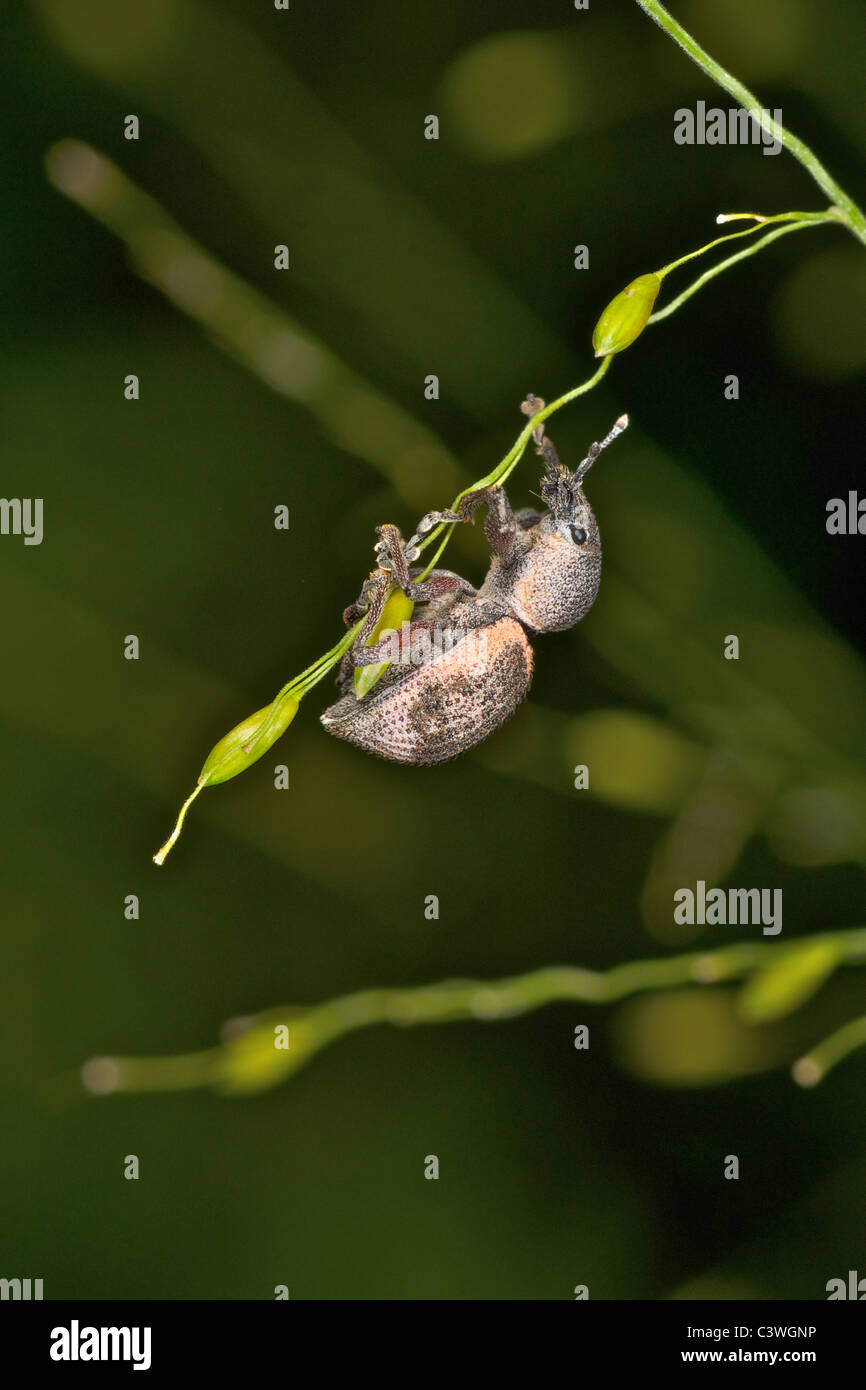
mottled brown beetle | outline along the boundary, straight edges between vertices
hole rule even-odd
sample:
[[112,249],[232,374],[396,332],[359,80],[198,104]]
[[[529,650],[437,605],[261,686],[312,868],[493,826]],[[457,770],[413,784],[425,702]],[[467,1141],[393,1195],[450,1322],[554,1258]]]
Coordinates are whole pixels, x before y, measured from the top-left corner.
[[[574,473],[563,466],[541,423],[534,432],[536,451],[545,461],[539,494],[547,510],[524,509],[514,513],[502,486],[481,489],[464,497],[458,512],[429,512],[406,544],[395,526],[378,527],[377,564],[357,600],[343,615],[348,627],[367,616],[350,651],[345,655],[337,681],[343,697],[321,715],[322,724],[331,733],[387,760],[425,766],[454,758],[484,739],[510,717],[528,692],[534,659],[526,631],[551,632],[571,628],[590,610],[598,592],[601,569],[601,546],[597,522],[583,491],[583,479],[601,451],[628,426],[623,415],[601,443],[594,443]],[[420,539],[438,523],[469,520],[481,504],[488,508],[484,529],[492,553],[489,571],[479,591],[451,571],[434,570],[419,584],[420,569],[411,569]],[[374,632],[393,583],[422,607],[422,615],[369,647],[365,644]],[[357,700],[353,688],[353,669],[389,660],[392,664],[369,692]],[[521,407],[530,417],[543,408],[543,402],[530,395]]]

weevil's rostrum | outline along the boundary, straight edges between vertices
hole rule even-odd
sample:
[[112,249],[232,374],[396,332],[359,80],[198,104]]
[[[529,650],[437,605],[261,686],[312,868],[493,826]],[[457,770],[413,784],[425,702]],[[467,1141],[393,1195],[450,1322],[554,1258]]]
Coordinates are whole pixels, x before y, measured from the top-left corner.
[[[387,760],[425,766],[454,758],[483,740],[512,715],[528,692],[534,659],[527,632],[555,632],[573,627],[589,611],[597,595],[601,573],[601,543],[596,519],[583,490],[583,479],[603,448],[628,426],[624,415],[600,444],[593,444],[575,471],[563,466],[541,423],[534,432],[536,451],[544,462],[540,491],[545,510],[524,509],[514,513],[502,486],[481,489],[464,497],[458,512],[430,512],[407,543],[393,525],[378,527],[377,564],[356,602],[343,613],[348,626],[366,617],[355,642],[342,661],[338,683],[343,696],[320,717],[327,731]],[[487,508],[484,531],[491,550],[490,570],[478,591],[451,571],[434,569],[424,580],[410,564],[419,557],[418,542],[437,523],[469,520],[481,505]],[[367,645],[379,622],[389,593],[395,585],[417,606],[399,633],[381,633],[379,640]],[[352,678],[357,668],[390,661],[377,683],[359,698]],[[523,407],[526,414],[536,414],[544,403],[530,396]]]

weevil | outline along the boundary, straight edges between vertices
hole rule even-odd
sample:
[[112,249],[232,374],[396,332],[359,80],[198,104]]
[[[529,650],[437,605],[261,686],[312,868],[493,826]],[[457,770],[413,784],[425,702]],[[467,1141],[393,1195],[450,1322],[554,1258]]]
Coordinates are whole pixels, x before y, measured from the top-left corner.
[[[569,630],[586,615],[597,597],[601,573],[601,543],[596,519],[583,490],[583,479],[603,449],[628,426],[627,416],[621,416],[601,443],[593,443],[574,472],[563,466],[541,423],[532,431],[536,452],[544,461],[539,495],[545,510],[526,508],[514,512],[503,486],[481,488],[465,496],[456,512],[429,511],[407,543],[393,524],[377,527],[376,565],[356,601],[342,614],[347,627],[365,619],[350,650],[344,656],[337,680],[342,697],[319,717],[327,731],[387,760],[414,765],[430,765],[452,759],[481,742],[513,714],[528,692],[533,668],[533,653],[528,634]],[[479,507],[487,507],[484,530],[491,552],[489,571],[479,590],[451,571],[435,569],[422,579],[423,570],[411,567],[420,555],[419,542],[436,524],[470,521]],[[369,645],[394,585],[422,609],[398,633],[383,634]],[[352,684],[355,668],[390,661],[377,683],[359,699]],[[543,401],[530,395],[521,408],[532,417],[543,408]]]

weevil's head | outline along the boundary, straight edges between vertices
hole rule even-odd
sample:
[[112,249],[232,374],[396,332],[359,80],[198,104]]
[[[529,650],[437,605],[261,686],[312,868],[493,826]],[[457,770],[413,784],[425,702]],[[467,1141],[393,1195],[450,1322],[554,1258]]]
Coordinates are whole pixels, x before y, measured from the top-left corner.
[[530,544],[515,565],[511,586],[514,613],[528,626],[540,632],[561,631],[574,626],[592,606],[598,592],[601,570],[601,544],[597,522],[583,489],[583,480],[603,448],[627,427],[628,419],[623,415],[604,440],[591,446],[586,457],[574,471],[567,469],[560,461],[550,440],[544,437],[537,450],[546,464],[541,483],[541,497],[547,510],[525,533]]

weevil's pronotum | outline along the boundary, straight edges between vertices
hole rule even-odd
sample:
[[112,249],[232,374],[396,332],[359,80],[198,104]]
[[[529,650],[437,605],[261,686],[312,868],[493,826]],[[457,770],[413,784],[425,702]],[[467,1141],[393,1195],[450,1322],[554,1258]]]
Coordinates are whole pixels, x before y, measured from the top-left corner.
[[[343,660],[338,681],[343,696],[320,716],[326,730],[388,760],[424,766],[452,759],[480,742],[510,717],[527,693],[534,659],[527,632],[565,631],[583,618],[596,599],[601,575],[601,545],[597,523],[583,490],[583,479],[601,451],[628,426],[624,415],[600,443],[594,443],[573,473],[562,464],[541,423],[534,432],[536,451],[545,461],[539,494],[546,510],[523,509],[515,513],[502,486],[480,489],[464,497],[458,512],[429,512],[407,543],[392,524],[378,527],[377,564],[357,600],[343,615],[348,627],[367,614],[355,642]],[[492,552],[489,572],[478,591],[454,572],[435,569],[419,583],[420,569],[410,568],[419,555],[418,543],[437,523],[469,520],[480,505],[486,505],[485,533]],[[422,609],[399,633],[384,634],[367,646],[380,621],[387,597],[394,584]],[[355,669],[390,661],[377,683],[359,698],[353,678]],[[531,417],[544,405],[531,395],[521,408]]]

